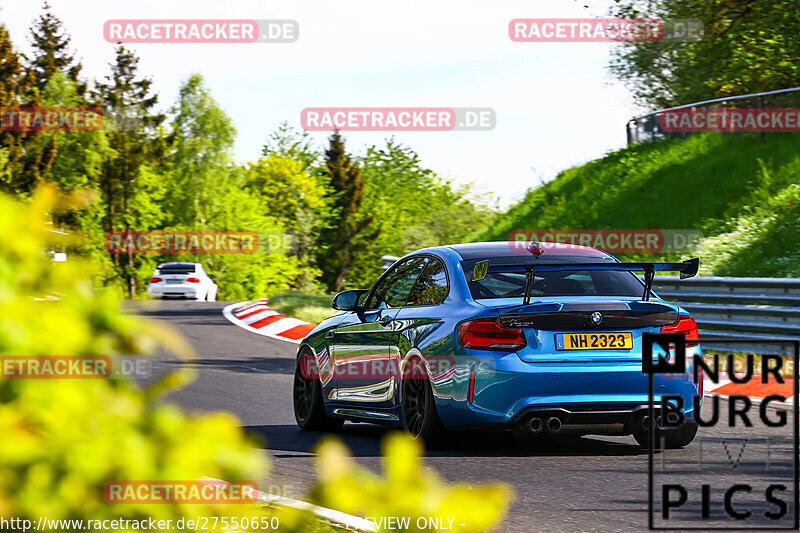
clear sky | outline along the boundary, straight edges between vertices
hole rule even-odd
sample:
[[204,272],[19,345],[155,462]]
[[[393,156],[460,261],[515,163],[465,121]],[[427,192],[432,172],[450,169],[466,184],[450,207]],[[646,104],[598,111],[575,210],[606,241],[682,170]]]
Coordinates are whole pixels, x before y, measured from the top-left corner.
[[[515,18],[564,18],[605,16],[608,0],[505,0],[501,2],[437,0],[393,2],[371,0],[49,0],[55,14],[64,21],[87,77],[100,78],[108,74],[114,46],[103,39],[103,23],[109,19],[293,19],[299,22],[300,38],[292,44],[127,44],[138,53],[142,73],[152,78],[164,110],[176,100],[179,83],[193,72],[203,73],[214,97],[233,120],[238,132],[235,151],[238,161],[256,160],[269,134],[284,120],[298,128],[303,107],[491,107],[497,112],[497,126],[489,132],[345,132],[349,150],[358,153],[392,135],[418,152],[425,165],[457,183],[473,183],[479,191],[495,193],[505,207],[538,183],[533,167],[548,181],[560,171],[625,145],[625,123],[639,111],[627,90],[606,70],[612,43],[515,43],[508,38],[508,22]],[[28,29],[41,10],[40,0],[0,0],[0,20],[7,26],[17,46],[29,51]],[[314,133],[314,138],[323,146],[326,133]]]

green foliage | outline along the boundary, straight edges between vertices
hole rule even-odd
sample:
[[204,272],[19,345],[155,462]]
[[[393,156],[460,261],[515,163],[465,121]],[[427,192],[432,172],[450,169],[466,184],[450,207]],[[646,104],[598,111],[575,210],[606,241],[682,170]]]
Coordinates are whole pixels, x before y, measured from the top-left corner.
[[[104,126],[110,147],[114,152],[114,156],[105,160],[103,172],[99,185],[105,200],[106,210],[103,224],[107,231],[118,230],[139,230],[152,229],[146,223],[155,218],[160,218],[159,197],[163,195],[163,188],[154,177],[150,170],[160,165],[163,152],[163,144],[157,130],[165,117],[154,110],[158,97],[150,94],[151,80],[138,76],[138,56],[119,45],[115,52],[115,61],[106,82],[97,84],[93,97],[100,101],[107,113],[104,119]],[[149,261],[129,252],[124,256],[116,255],[112,258],[128,295],[133,298],[141,287],[138,283],[137,272],[149,265]],[[134,122],[127,121],[134,116]]]
[[800,74],[800,6],[795,0],[776,0],[761,2],[753,0],[715,1],[699,0],[616,0],[611,12],[616,16],[659,18],[663,20],[695,18],[703,22],[705,31],[702,40],[688,43],[640,42],[619,45],[611,64],[612,71],[625,82],[642,103],[660,108],[720,97],[794,87]]
[[178,103],[173,107],[172,140],[167,156],[169,171],[169,187],[165,202],[165,209],[169,214],[168,225],[188,229],[212,227],[215,217],[219,211],[233,206],[226,205],[225,182],[230,179],[232,162],[230,152],[234,143],[236,132],[230,119],[212,98],[201,75],[193,74],[180,86]]
[[317,246],[321,231],[326,227],[328,200],[326,196],[327,192],[318,176],[313,176],[305,169],[303,161],[271,151],[269,156],[262,158],[248,166],[245,179],[246,187],[260,198],[265,211],[276,217],[285,230],[292,235],[295,255],[302,269],[294,284],[299,290],[315,290],[315,280],[321,272],[315,267]]
[[[762,140],[756,136],[744,134],[725,135],[703,134],[680,140],[668,140],[652,144],[631,146],[584,165],[566,170],[550,183],[528,192],[525,198],[493,223],[470,236],[470,240],[506,240],[513,229],[700,229],[707,238],[700,242],[701,273],[748,276],[757,275],[795,275],[799,272],[793,259],[796,249],[796,183],[800,167],[800,156],[797,152],[799,136],[795,134],[771,135]],[[655,260],[660,257],[650,254],[625,258]]]
[[451,518],[458,531],[469,532],[491,531],[503,518],[506,510],[512,499],[512,490],[503,483],[488,483],[480,485],[454,484],[447,486],[436,473],[423,467],[421,444],[404,435],[393,434],[386,438],[383,448],[385,476],[379,476],[356,465],[346,448],[340,441],[330,438],[322,442],[318,449],[317,467],[320,475],[312,492],[313,501],[319,505],[362,516],[378,519],[382,517],[410,517],[410,527],[404,531],[422,531],[417,528],[417,518],[445,518],[442,529],[432,529],[436,531],[449,530],[447,518]]
[[[0,190],[20,195],[29,195],[42,180],[42,173],[47,172],[51,166],[55,155],[55,149],[52,142],[44,146],[39,142],[42,137],[42,132],[30,131],[1,131],[0,136],[0,144],[4,151],[2,159],[3,165],[0,169]],[[16,51],[6,28],[0,24],[0,108],[35,107],[40,105],[39,93],[33,90],[35,78],[32,70],[26,68],[22,58]]]
[[78,83],[78,76],[82,67],[69,49],[71,38],[64,30],[62,21],[52,14],[50,5],[46,1],[43,6],[43,12],[35,22],[31,29],[31,37],[34,53],[31,63],[31,69],[34,73],[37,88],[43,89],[48,83],[53,75],[57,73],[65,73],[73,82]]
[[[268,296],[278,291],[286,290],[299,275],[303,264],[298,256],[287,257],[291,251],[284,243],[287,230],[294,230],[292,212],[258,190],[251,189],[253,174],[284,181],[274,184],[282,190],[292,190],[293,181],[307,175],[291,166],[293,159],[273,168],[266,162],[256,167],[260,172],[246,172],[234,165],[231,152],[236,132],[230,119],[214,100],[199,74],[193,74],[181,85],[178,102],[173,109],[175,116],[171,124],[172,132],[166,158],[166,169],[159,179],[166,184],[163,206],[168,218],[161,227],[172,229],[235,231],[256,231],[262,244],[256,254],[222,254],[202,255],[180,254],[159,256],[158,261],[183,261],[202,262],[209,272],[216,275],[220,299],[249,299],[255,296]],[[310,203],[317,208],[318,202],[311,191],[308,195]],[[152,269],[138,273],[141,278],[150,277]],[[293,207],[298,211],[306,207],[299,202]]]
[[371,285],[380,273],[380,257],[384,255],[400,256],[419,248],[460,242],[475,229],[489,223],[494,215],[486,198],[476,197],[468,186],[455,190],[451,183],[441,180],[433,171],[422,166],[418,155],[410,148],[390,139],[383,148],[371,146],[362,160],[365,185],[364,211],[375,215],[376,222],[381,231],[374,243],[370,246],[359,247],[355,252],[355,264],[347,285],[365,287]]
[[[227,413],[186,414],[163,400],[163,396],[192,378],[187,369],[165,375],[144,391],[127,379],[0,379],[0,517],[28,519],[36,523],[41,515],[51,519],[170,519],[206,517],[257,517],[272,512],[280,518],[281,531],[320,532],[333,530],[308,513],[287,509],[265,511],[247,504],[110,504],[104,498],[104,485],[109,481],[141,480],[182,481],[212,477],[227,480],[256,480],[265,478],[268,466],[262,450],[243,433],[239,421]],[[160,347],[188,359],[192,350],[172,330],[119,311],[119,303],[109,292],[96,292],[87,278],[94,265],[74,258],[66,263],[51,264],[43,250],[64,245],[63,238],[48,231],[48,213],[59,209],[53,189],[41,189],[28,207],[0,194],[0,354],[8,355],[49,355],[72,356],[149,353]],[[462,531],[487,531],[501,519],[511,496],[506,485],[446,485],[432,472],[422,468],[419,443],[394,435],[386,444],[386,475],[384,479],[354,466],[341,444],[329,441],[320,448],[318,479],[311,497],[318,504],[365,516],[450,516],[467,527]],[[298,302],[318,302],[321,297],[296,298]],[[41,302],[42,297],[56,294],[59,298]]]
[[[70,47],[70,36],[46,3],[42,14],[34,23],[30,34],[34,51],[29,60],[17,53],[6,30],[0,25],[0,106],[102,107],[104,128],[99,131],[0,132],[0,189],[26,198],[40,182],[50,182],[75,199],[53,213],[54,227],[85,237],[69,246],[69,255],[91,258],[98,267],[93,279],[100,285],[110,285],[129,297],[142,297],[156,263],[175,260],[198,261],[219,278],[220,297],[249,299],[291,289],[312,293],[341,289],[344,284],[368,286],[379,276],[381,255],[401,255],[420,247],[455,242],[491,217],[493,210],[467,187],[457,189],[422,166],[414,151],[389,139],[385,147],[371,147],[362,159],[347,155],[342,137],[334,134],[327,153],[314,146],[308,133],[299,131],[284,122],[270,134],[260,159],[245,165],[235,164],[231,152],[236,132],[231,120],[214,100],[201,75],[193,73],[181,85],[177,101],[170,109],[171,123],[166,127],[149,79],[141,75],[136,54],[118,45],[109,75],[86,93],[87,80],[79,79],[80,65]],[[104,234],[109,231],[142,230],[256,231],[265,245],[256,255],[192,255],[108,254],[103,247]]]
[[[733,276],[800,277],[800,185],[793,183],[758,204],[748,205],[740,216],[734,218],[723,226],[724,231],[701,241],[700,258],[704,271],[718,275]],[[800,171],[800,156],[793,163],[781,169],[786,176],[795,179]]]
[[267,204],[271,213],[288,229],[296,232],[301,231],[303,213],[313,214],[326,206],[325,189],[316,178],[312,177],[303,168],[303,163],[290,157],[273,155],[266,157],[248,165],[246,180],[246,184],[259,194]]
[[376,216],[372,214],[364,214],[361,210],[364,199],[365,181],[358,163],[353,161],[345,150],[344,141],[338,132],[334,132],[329,139],[329,147],[326,151],[326,172],[331,190],[331,225],[321,234],[320,256],[317,261],[322,271],[321,279],[329,291],[340,292],[354,265],[353,253],[358,247],[371,245],[379,235],[380,230],[374,227]]
[[298,131],[284,121],[279,125],[278,129],[270,134],[267,144],[263,147],[262,156],[266,158],[273,156],[282,157],[296,160],[301,164],[303,171],[312,172],[321,170],[319,164],[322,157],[321,151],[313,145],[310,135],[307,131]]
[[[52,166],[44,176],[46,180],[58,186],[60,190],[67,192],[94,186],[98,183],[103,170],[103,161],[115,154],[110,147],[104,131],[42,131],[42,141],[54,140],[54,144],[57,148]],[[61,72],[55,72],[49,79],[42,91],[42,106],[48,107],[79,108],[82,104],[82,98],[78,93],[76,83]]]
[[269,298],[269,306],[284,315],[316,324],[336,313],[331,307],[332,296],[323,294],[308,294],[295,291],[284,292],[277,294]]
[[[184,371],[168,374],[143,392],[129,380],[5,379],[0,381],[0,516],[36,520],[44,515],[51,519],[166,518],[251,515],[259,511],[251,505],[111,505],[104,500],[103,489],[108,480],[190,480],[208,476],[232,480],[262,479],[268,468],[261,451],[243,433],[237,420],[224,412],[189,416],[160,400],[161,395],[192,377]],[[118,311],[118,301],[107,292],[96,292],[87,280],[94,265],[75,259],[59,264],[50,263],[43,250],[64,244],[53,240],[46,214],[58,208],[52,189],[41,190],[28,207],[0,195],[0,352],[4,355],[108,355],[150,352],[160,346],[183,357],[191,357],[191,349],[171,330]],[[58,299],[37,301],[57,293]]]
[[[92,259],[105,266],[98,274],[98,280],[107,280],[113,278],[112,264],[103,248],[103,231],[102,227],[104,208],[103,200],[96,190],[102,176],[104,161],[114,156],[114,152],[110,147],[105,131],[43,131],[38,139],[28,141],[30,145],[37,145],[39,150],[50,144],[55,147],[52,167],[43,174],[43,179],[60,190],[76,200],[70,203],[70,209],[61,209],[53,213],[53,224],[57,229],[69,228],[85,237],[69,251]],[[75,82],[65,74],[57,71],[53,73],[42,92],[42,105],[46,107],[78,108],[84,105]]]

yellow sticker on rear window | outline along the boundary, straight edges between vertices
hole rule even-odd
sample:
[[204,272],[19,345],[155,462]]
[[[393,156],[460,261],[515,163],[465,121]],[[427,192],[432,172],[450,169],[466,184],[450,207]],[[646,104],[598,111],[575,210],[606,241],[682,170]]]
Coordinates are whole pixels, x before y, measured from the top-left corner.
[[478,262],[474,265],[472,280],[477,281],[486,278],[488,271],[489,264],[489,260],[486,260]]

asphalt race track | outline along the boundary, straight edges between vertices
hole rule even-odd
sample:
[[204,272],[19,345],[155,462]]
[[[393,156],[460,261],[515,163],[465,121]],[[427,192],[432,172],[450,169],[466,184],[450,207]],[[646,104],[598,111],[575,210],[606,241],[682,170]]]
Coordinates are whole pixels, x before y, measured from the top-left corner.
[[[632,437],[588,437],[560,440],[547,444],[516,441],[503,433],[461,434],[443,447],[427,450],[427,463],[448,480],[475,482],[501,480],[513,485],[517,497],[500,531],[642,531],[648,528],[648,451],[639,449]],[[322,434],[304,433],[295,426],[291,400],[292,376],[296,345],[253,334],[231,324],[220,314],[225,302],[158,301],[155,308],[138,303],[134,306],[141,314],[170,324],[189,340],[197,352],[197,360],[184,364],[171,356],[159,355],[153,359],[154,376],[181,363],[198,369],[197,380],[169,398],[188,410],[226,410],[235,413],[248,431],[260,436],[272,463],[271,478],[259,481],[263,490],[301,499],[314,478],[312,447]],[[738,511],[752,510],[755,523],[741,524],[751,527],[790,526],[793,510],[791,415],[788,427],[768,428],[755,419],[753,428],[744,430],[725,427],[701,428],[698,439],[686,449],[657,453],[654,460],[658,490],[656,508],[657,520],[661,520],[660,481],[683,484],[688,490],[688,502],[670,516],[669,527],[711,526],[699,521],[701,484],[711,484],[710,520],[725,519],[724,492],[731,485],[748,483],[754,488],[750,494],[739,493],[731,500]],[[372,425],[346,423],[341,436],[359,462],[374,470],[380,470],[379,440],[388,430]],[[777,521],[768,521],[761,514],[778,508],[764,501],[765,487],[771,483],[783,483],[787,490],[779,495],[788,505],[787,515]],[[727,422],[727,408],[721,409],[721,418]],[[731,528],[728,522],[716,524]],[[704,414],[712,403],[706,402]]]

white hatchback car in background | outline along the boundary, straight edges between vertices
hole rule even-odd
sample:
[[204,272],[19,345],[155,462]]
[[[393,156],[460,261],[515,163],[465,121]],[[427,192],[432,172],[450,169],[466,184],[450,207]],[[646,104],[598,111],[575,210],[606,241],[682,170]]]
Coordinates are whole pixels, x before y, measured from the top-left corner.
[[217,286],[214,282],[215,276],[208,276],[201,263],[189,263],[176,262],[159,264],[148,284],[147,293],[150,298],[185,298],[210,301],[215,301],[217,294]]

